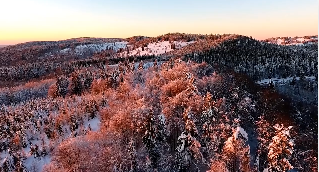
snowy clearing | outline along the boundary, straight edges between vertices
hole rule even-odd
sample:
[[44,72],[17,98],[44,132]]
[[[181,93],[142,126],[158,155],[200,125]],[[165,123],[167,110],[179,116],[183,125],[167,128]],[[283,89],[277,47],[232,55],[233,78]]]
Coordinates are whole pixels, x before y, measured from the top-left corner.
[[[78,55],[82,55],[85,53],[89,52],[96,53],[101,52],[101,51],[110,49],[115,51],[117,52],[120,48],[124,48],[127,46],[127,42],[123,42],[105,43],[99,44],[95,44],[79,45],[74,48],[75,53]],[[66,48],[62,50],[61,49],[60,53],[65,54],[71,53],[72,51],[72,49],[70,48]]]
[[167,53],[172,51],[175,49],[171,46],[174,44],[176,49],[179,49],[195,42],[193,41],[188,42],[174,41],[173,44],[168,41],[162,41],[164,42],[160,42],[150,43],[146,46],[148,47],[140,47],[132,50],[128,52],[126,51],[122,53],[120,53],[120,56],[125,56],[123,57],[130,56],[137,56],[154,55],[159,55]]
[[[275,84],[282,84],[280,85],[287,83],[287,82],[291,82],[293,79],[293,77],[288,77],[286,78],[276,78],[264,79],[256,82],[257,84],[262,85],[266,85],[270,83],[271,81]],[[307,80],[311,80],[313,81],[317,78],[314,76],[307,76],[305,77]],[[300,77],[296,77],[296,80],[300,80]]]

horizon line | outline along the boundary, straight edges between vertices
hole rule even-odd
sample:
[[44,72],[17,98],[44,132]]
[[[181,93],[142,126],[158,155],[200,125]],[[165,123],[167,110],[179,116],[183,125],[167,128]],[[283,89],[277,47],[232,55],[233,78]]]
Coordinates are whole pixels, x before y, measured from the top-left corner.
[[104,39],[125,39],[133,37],[141,36],[151,38],[153,38],[168,34],[174,34],[178,33],[183,34],[200,35],[223,35],[227,34],[234,35],[239,35],[249,37],[251,37],[256,40],[260,40],[259,41],[268,39],[273,38],[282,38],[286,37],[290,38],[299,37],[313,36],[317,36],[318,38],[318,34],[316,35],[310,35],[292,36],[280,36],[270,37],[263,39],[258,39],[254,37],[246,35],[232,33],[228,33],[218,34],[219,33],[213,34],[214,33],[206,34],[187,33],[179,32],[170,32],[156,36],[137,35],[136,35],[128,37],[97,37],[91,36],[93,37],[85,36],[71,38],[52,40],[36,40],[24,41],[13,44],[0,44],[0,46],[8,46],[21,44],[33,42],[55,42],[68,40],[73,39],[87,38]]

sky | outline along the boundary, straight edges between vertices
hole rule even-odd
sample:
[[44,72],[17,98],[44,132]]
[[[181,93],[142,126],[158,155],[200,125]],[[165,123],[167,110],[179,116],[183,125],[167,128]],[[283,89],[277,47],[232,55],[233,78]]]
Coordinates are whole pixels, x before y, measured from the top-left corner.
[[272,37],[287,36],[295,37],[293,36],[318,35],[318,0],[195,0],[161,0],[159,1],[151,0],[45,0],[0,0],[0,45],[8,45],[31,41],[52,41],[72,38],[83,37],[124,38],[138,35],[149,36],[157,36],[173,32],[203,34],[222,34],[226,33],[246,35],[258,39],[264,39]]

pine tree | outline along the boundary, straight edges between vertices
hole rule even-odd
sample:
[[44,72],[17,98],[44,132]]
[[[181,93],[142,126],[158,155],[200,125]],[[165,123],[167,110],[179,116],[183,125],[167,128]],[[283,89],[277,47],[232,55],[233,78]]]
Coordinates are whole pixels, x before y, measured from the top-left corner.
[[199,134],[196,126],[193,120],[192,119],[192,115],[193,115],[190,108],[187,108],[183,114],[183,118],[185,122],[185,130],[178,138],[178,142],[177,153],[176,157],[178,169],[181,170],[186,170],[191,168],[191,165],[194,165],[191,170],[199,170],[199,166],[198,165],[204,162],[204,159],[202,154],[200,150],[201,146],[200,142],[197,140],[198,134]]
[[237,128],[233,130],[233,135],[230,137],[228,139],[225,143],[223,150],[222,160],[223,159],[225,163],[226,161],[227,169],[231,171],[236,171],[249,172],[250,170],[250,165],[249,167],[250,161],[250,154],[249,156],[250,149],[246,142],[248,140],[242,139],[244,138],[239,137],[239,128],[241,127],[237,127]]
[[269,171],[272,172],[281,171],[285,171],[289,170],[293,168],[289,161],[293,152],[293,149],[294,143],[291,137],[289,132],[292,127],[285,128],[283,125],[276,124],[274,127],[276,131],[276,135],[272,138],[272,142],[269,145],[268,159],[269,163]]
[[176,47],[175,43],[172,43],[171,45],[171,49],[174,49],[172,50],[176,49]]
[[57,94],[55,95],[62,96],[64,99],[66,95],[67,95],[68,91],[69,82],[67,78],[63,76],[59,77],[58,78],[56,84],[57,90]]
[[55,98],[59,95],[56,94],[58,93],[57,89],[57,85],[55,84],[53,84],[49,87],[48,92],[48,96],[54,98]]
[[86,90],[89,90],[91,87],[93,81],[93,77],[91,73],[87,73],[83,84],[83,88]]
[[143,70],[144,68],[144,62],[141,60],[138,66],[138,70]]
[[270,143],[274,132],[273,127],[270,126],[269,122],[264,119],[264,116],[261,116],[259,120],[259,121],[256,122],[257,127],[257,131],[258,147],[257,154],[258,162],[256,162],[257,169],[261,171],[267,167],[268,160],[267,159],[268,150],[268,146]]
[[71,79],[70,88],[71,86],[70,92],[71,90],[71,94],[81,95],[82,94],[83,86],[81,79],[81,77],[79,73],[73,73]]
[[148,151],[149,157],[151,161],[152,168],[155,169],[159,168],[158,163],[159,165],[159,161],[161,158],[161,144],[162,146],[164,139],[165,141],[164,129],[163,125],[160,121],[160,119],[156,116],[152,110],[151,110],[147,116],[144,123],[145,128],[145,132],[143,138],[143,142],[146,147]]
[[132,172],[137,172],[138,170],[137,157],[136,144],[134,140],[132,138],[129,143],[128,150],[129,152],[130,168]]
[[158,69],[158,63],[156,58],[153,64],[153,68],[156,70],[154,71],[158,71],[159,67]]

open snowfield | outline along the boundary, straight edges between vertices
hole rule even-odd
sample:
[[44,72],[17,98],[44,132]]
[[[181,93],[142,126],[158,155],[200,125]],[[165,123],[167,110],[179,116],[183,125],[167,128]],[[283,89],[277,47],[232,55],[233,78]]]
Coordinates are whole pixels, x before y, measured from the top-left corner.
[[[171,43],[168,41],[165,41],[161,42],[149,43],[146,48],[145,46],[144,48],[140,47],[134,49],[128,52],[126,51],[120,54],[120,56],[125,56],[123,57],[130,56],[137,56],[154,55],[159,55],[164,54],[170,52],[174,50],[172,46],[174,44],[176,49],[179,49],[188,45],[194,43],[194,41],[187,42],[175,41],[172,43]],[[131,47],[131,45],[128,45],[128,47]]]

